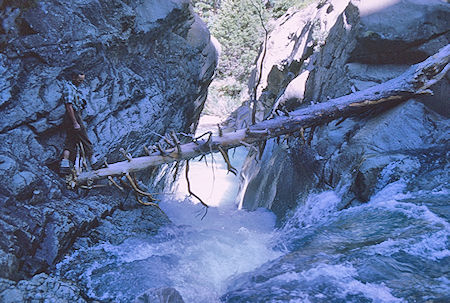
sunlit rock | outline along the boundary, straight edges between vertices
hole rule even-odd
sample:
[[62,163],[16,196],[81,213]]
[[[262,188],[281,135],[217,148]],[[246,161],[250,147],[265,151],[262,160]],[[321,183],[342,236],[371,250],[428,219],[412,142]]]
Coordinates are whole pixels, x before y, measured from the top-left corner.
[[[273,22],[262,71],[263,79],[258,89],[260,104],[265,104],[266,108],[259,108],[259,117],[267,117],[276,107],[288,109],[325,101],[379,84],[397,76],[410,66],[423,60],[448,43],[448,21],[449,5],[440,1],[390,1],[323,1],[320,5],[312,4],[300,12],[291,9],[283,16]],[[254,209],[261,206],[272,208],[282,220],[289,210],[305,197],[305,190],[336,189],[344,195],[341,207],[345,207],[349,203],[367,201],[376,191],[384,167],[396,163],[401,166],[405,176],[412,176],[417,169],[412,165],[407,173],[401,161],[415,161],[411,155],[423,149],[440,149],[445,143],[437,138],[447,132],[447,127],[436,128],[431,125],[445,125],[449,121],[439,115],[448,116],[448,84],[445,79],[433,87],[436,93],[434,97],[420,98],[383,114],[379,111],[316,128],[313,135],[305,129],[305,139],[311,142],[311,148],[299,138],[275,148],[269,143],[264,152],[262,162],[249,157],[242,173],[240,200],[242,208]],[[282,184],[289,184],[289,199]],[[377,114],[381,116],[372,119],[368,118]],[[266,199],[254,199],[262,196]]]

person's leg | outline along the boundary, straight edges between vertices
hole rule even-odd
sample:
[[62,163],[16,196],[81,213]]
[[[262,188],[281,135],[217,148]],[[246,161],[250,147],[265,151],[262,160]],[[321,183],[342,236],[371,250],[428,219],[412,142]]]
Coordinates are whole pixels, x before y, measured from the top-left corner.
[[69,159],[70,151],[68,150],[64,150],[63,155],[63,157],[60,163],[60,165],[59,172],[64,175],[70,174],[71,168],[71,164]]
[[62,159],[60,165],[60,173],[63,174],[69,174],[71,170],[71,167],[75,161],[76,155],[76,145],[78,141],[78,137],[74,132],[74,130],[70,129],[70,125],[66,126],[66,136],[64,144]]
[[91,141],[89,139],[85,129],[82,127],[79,132],[78,135],[78,139],[83,145],[84,151],[86,158],[86,159],[90,159],[92,157],[93,153],[93,149]]
[[66,140],[64,146],[64,150],[63,157],[69,159],[72,164],[75,162],[77,151],[77,145],[79,140],[76,131],[72,130],[71,130],[67,132],[67,135]]
[[91,165],[95,163],[93,163],[93,146],[87,134],[86,128],[82,120],[78,114],[76,117],[80,125],[80,129],[77,133],[78,137],[78,142],[82,143],[86,159]]
[[63,159],[67,159],[68,160],[69,159],[70,151],[68,150],[64,150],[63,153]]

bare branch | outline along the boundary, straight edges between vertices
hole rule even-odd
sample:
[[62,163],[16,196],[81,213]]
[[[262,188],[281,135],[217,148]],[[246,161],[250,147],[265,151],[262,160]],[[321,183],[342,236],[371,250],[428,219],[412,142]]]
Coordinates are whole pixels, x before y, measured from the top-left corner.
[[263,29],[265,33],[263,45],[262,44],[263,49],[260,62],[259,69],[257,66],[256,70],[257,76],[258,74],[257,80],[254,85],[252,89],[251,97],[251,101],[253,105],[252,112],[251,121],[252,125],[256,123],[256,119],[257,97],[257,89],[261,82],[263,66],[267,50],[267,44],[269,33],[269,32],[265,25],[265,21],[260,7],[258,7],[252,0],[251,3],[255,8],[258,14]]
[[201,219],[202,219],[206,216],[209,206],[198,196],[191,191],[191,189],[189,177],[189,160],[186,161],[185,174],[187,185],[188,193],[200,201],[200,202],[205,208],[205,213],[202,217]]
[[122,187],[115,182],[113,178],[110,176],[108,176],[108,179],[111,183],[113,185],[119,189],[119,190],[123,192],[124,191],[123,187]]
[[226,162],[227,166],[227,170],[235,175],[237,175],[237,169],[233,167],[230,161],[228,154],[228,150],[224,150],[221,146],[218,146],[218,148],[223,157],[225,162]]

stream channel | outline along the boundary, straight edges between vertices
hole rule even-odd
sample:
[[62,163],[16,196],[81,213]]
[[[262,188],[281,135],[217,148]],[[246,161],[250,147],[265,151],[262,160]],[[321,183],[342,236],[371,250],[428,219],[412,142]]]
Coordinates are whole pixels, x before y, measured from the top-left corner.
[[[82,281],[89,297],[102,302],[132,302],[136,296],[149,289],[163,287],[172,287],[179,291],[186,303],[243,302],[450,302],[449,260],[450,254],[448,242],[450,235],[447,180],[437,179],[432,191],[407,191],[405,180],[398,180],[379,190],[368,203],[338,211],[340,194],[332,191],[311,194],[284,226],[275,229],[275,216],[269,210],[261,209],[251,212],[236,209],[235,199],[239,179],[228,173],[220,155],[214,154],[215,168],[211,169],[212,156],[208,157],[208,167],[203,162],[191,161],[192,190],[211,205],[206,216],[202,220],[203,208],[195,199],[186,197],[186,184],[180,181],[178,195],[164,198],[159,204],[173,223],[160,229],[156,235],[147,236],[140,234],[119,244],[100,243],[86,251],[78,251],[65,259],[57,266],[65,278]],[[232,163],[239,169],[246,154],[245,148],[238,148],[235,152],[231,151]],[[102,254],[101,264],[97,259],[85,256]]]

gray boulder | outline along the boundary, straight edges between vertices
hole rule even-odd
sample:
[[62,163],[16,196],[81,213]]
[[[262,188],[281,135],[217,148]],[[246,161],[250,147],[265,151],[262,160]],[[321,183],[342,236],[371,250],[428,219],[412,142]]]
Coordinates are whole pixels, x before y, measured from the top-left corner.
[[77,287],[69,282],[60,280],[60,279],[43,274],[35,275],[30,281],[20,281],[18,283],[4,279],[0,279],[0,301],[6,303],[37,302],[68,303],[70,302],[83,303],[87,302],[82,298],[81,291]]
[[[159,140],[158,135],[170,130],[187,133],[195,130],[206,96],[206,92],[217,62],[217,53],[206,27],[193,12],[187,0],[129,1],[64,1],[54,0],[30,1],[0,1],[0,143],[0,234],[0,277],[15,280],[27,278],[46,270],[57,262],[79,237],[99,224],[102,219],[112,214],[120,207],[132,209],[137,207],[124,206],[122,193],[114,189],[90,191],[67,191],[64,180],[56,173],[63,145],[65,133],[61,126],[65,111],[61,98],[62,84],[71,68],[77,67],[85,72],[87,80],[81,89],[89,104],[83,114],[96,155],[109,161],[123,160],[118,148],[125,147],[134,156],[144,153],[143,145],[150,145]],[[143,229],[155,231],[168,220],[163,214],[153,216],[154,224],[135,222],[144,225]],[[149,172],[144,178],[151,180],[152,176]]]
[[150,290],[142,294],[136,298],[134,302],[137,303],[184,303],[184,301],[181,296],[179,292],[176,289],[172,288],[160,288],[158,289]]
[[[370,87],[396,77],[412,64],[418,63],[449,43],[449,19],[444,17],[450,12],[450,5],[441,1],[337,1],[315,3],[301,11],[292,10],[276,21],[269,38],[266,60],[262,70],[263,78],[259,92],[260,104],[270,104],[260,110],[260,118],[281,105],[289,109],[324,101]],[[394,109],[384,108],[339,123],[335,122],[315,129],[314,136],[306,130],[306,137],[311,139],[311,146],[306,145],[299,138],[278,146],[268,144],[260,161],[256,161],[254,156],[247,159],[241,178],[240,205],[248,209],[267,207],[273,210],[281,221],[311,190],[333,189],[342,194],[342,208],[350,203],[367,201],[377,188],[401,176],[412,176],[417,172],[417,168],[426,166],[429,161],[417,156],[425,151],[442,156],[448,146],[444,138],[448,132],[448,81],[444,79],[431,88],[436,92],[434,96],[412,100]],[[398,175],[388,178],[382,174],[386,166],[397,167]]]

